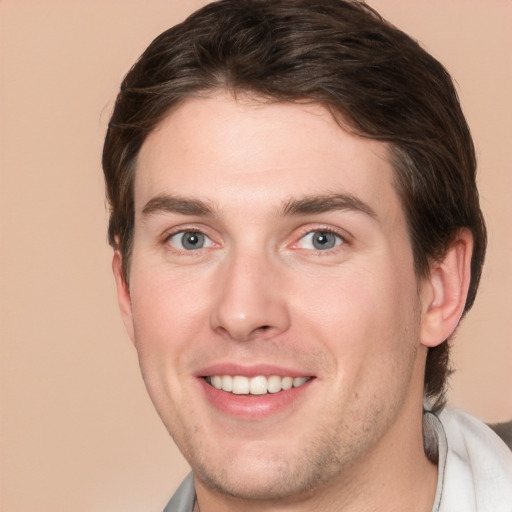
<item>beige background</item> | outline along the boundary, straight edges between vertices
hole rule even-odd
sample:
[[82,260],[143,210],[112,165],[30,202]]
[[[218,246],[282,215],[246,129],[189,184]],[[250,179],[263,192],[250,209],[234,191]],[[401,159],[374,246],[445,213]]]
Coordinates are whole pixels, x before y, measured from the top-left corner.
[[[152,38],[203,2],[199,1],[127,0],[56,1],[0,0],[1,116],[1,199],[1,347],[0,388],[1,398],[0,509],[4,512],[54,512],[58,511],[111,512],[160,511],[187,468],[153,410],[140,379],[134,350],[126,337],[118,314],[110,265],[110,251],[105,242],[106,218],[100,160],[102,137],[121,77]],[[419,40],[448,67],[458,82],[463,105],[472,126],[479,157],[482,202],[489,225],[490,242],[487,266],[476,306],[460,330],[454,353],[457,372],[452,382],[451,402],[490,422],[512,417],[512,200],[512,94],[512,2],[508,0],[374,0],[372,6]]]

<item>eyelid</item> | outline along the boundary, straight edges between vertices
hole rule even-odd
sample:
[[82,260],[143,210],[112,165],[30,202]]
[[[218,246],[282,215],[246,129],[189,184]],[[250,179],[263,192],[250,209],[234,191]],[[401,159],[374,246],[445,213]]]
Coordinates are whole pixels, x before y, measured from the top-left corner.
[[[164,232],[162,236],[162,244],[165,246],[170,247],[173,251],[184,254],[189,254],[196,253],[202,249],[208,249],[219,245],[208,232],[209,230],[203,227],[199,227],[196,225],[181,225],[172,228]],[[207,247],[204,247],[193,250],[181,249],[171,244],[170,241],[174,236],[186,234],[184,233],[199,233],[205,236],[210,242]]]
[[[309,234],[320,232],[330,233],[338,237],[342,243],[338,244],[332,248],[323,250],[317,249],[303,249],[305,251],[321,253],[331,253],[342,246],[350,245],[353,238],[351,234],[345,230],[331,225],[319,224],[310,223],[298,229],[293,237],[293,242],[288,247],[295,249],[302,249],[298,244],[302,239]],[[172,250],[187,254],[196,253],[202,249],[192,250],[181,249],[173,246],[168,242],[171,238],[177,235],[190,232],[195,232],[203,234],[210,242],[209,247],[202,247],[206,249],[213,247],[219,247],[222,245],[214,239],[217,237],[212,236],[211,231],[208,227],[195,225],[182,225],[176,226],[167,230],[162,234],[161,243],[164,245],[170,246]]]
[[[294,237],[295,241],[291,244],[291,248],[296,249],[301,249],[318,253],[329,253],[337,250],[342,246],[348,245],[351,243],[352,237],[347,231],[328,225],[310,225],[304,226],[300,229],[298,235]],[[330,233],[340,238],[341,243],[329,249],[324,250],[316,249],[304,249],[298,246],[299,242],[304,239],[308,235],[316,232]]]

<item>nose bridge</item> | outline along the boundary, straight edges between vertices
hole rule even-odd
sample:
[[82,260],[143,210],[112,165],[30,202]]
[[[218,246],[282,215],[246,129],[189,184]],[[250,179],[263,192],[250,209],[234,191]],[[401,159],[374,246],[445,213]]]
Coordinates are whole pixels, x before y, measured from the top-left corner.
[[232,252],[223,263],[218,282],[218,292],[211,314],[211,324],[213,329],[228,335],[239,342],[249,340],[256,336],[269,338],[285,330],[289,327],[289,313],[287,307],[285,292],[279,285],[281,278],[277,261],[262,250],[250,250],[241,248]]

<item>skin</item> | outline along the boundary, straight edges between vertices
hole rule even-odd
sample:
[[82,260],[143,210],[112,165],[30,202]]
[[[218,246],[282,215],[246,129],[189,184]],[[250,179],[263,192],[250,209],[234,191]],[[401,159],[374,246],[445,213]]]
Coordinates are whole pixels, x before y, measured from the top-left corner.
[[[460,318],[469,279],[470,235],[462,230],[443,260],[434,264],[429,279],[417,280],[404,214],[394,187],[388,148],[384,143],[356,137],[343,130],[324,107],[316,104],[265,104],[252,97],[233,97],[220,91],[207,97],[188,99],[172,112],[146,139],[139,156],[135,184],[135,233],[128,287],[122,273],[121,255],[116,251],[113,264],[121,310],[130,336],[136,346],[146,387],[163,421],[194,470],[198,500],[202,512],[238,510],[410,510],[432,510],[438,470],[424,457],[422,441],[422,403],[424,367],[427,349],[447,339]],[[267,415],[256,409],[253,416],[229,414],[212,404],[204,392],[205,381],[197,374],[218,364],[239,366],[244,371],[256,365],[276,365],[295,373],[314,377],[291,403]],[[179,233],[192,230],[206,234],[204,248],[184,250]],[[311,244],[311,232],[334,232],[335,247],[320,249]]]

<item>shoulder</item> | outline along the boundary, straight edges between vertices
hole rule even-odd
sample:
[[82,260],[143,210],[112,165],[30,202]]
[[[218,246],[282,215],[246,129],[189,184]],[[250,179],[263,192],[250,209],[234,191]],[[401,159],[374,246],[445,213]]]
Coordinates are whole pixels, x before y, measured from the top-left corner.
[[489,427],[501,437],[508,447],[512,450],[512,419],[511,421],[493,424],[489,424]]
[[491,459],[499,466],[503,465],[509,469],[509,465],[512,459],[512,453],[502,438],[487,425],[478,419],[462,411],[448,408],[442,411],[439,417],[447,439],[450,452],[455,453],[462,457],[469,462],[479,460],[480,458]]
[[439,471],[443,474],[441,506],[439,512],[446,510],[505,512],[512,512],[512,453],[503,440],[484,423],[468,414],[458,410],[446,409],[438,416],[444,436],[439,436]]

